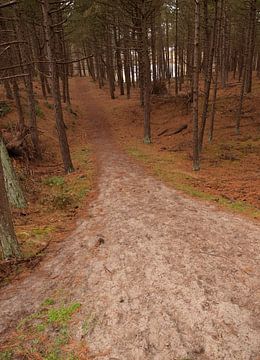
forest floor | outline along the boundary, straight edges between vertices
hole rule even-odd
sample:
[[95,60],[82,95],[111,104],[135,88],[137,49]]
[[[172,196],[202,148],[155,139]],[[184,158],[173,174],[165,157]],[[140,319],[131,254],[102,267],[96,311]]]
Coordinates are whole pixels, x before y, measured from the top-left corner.
[[[252,94],[246,95],[241,123],[241,135],[237,135],[235,130],[236,118],[236,111],[239,100],[240,84],[235,81],[230,81],[229,85],[225,90],[219,89],[213,142],[208,141],[209,126],[206,127],[203,152],[201,158],[201,172],[192,172],[192,107],[187,105],[187,98],[184,90],[177,98],[173,95],[153,96],[152,101],[152,145],[146,146],[143,142],[143,110],[140,106],[139,91],[134,91],[130,101],[119,95],[112,103],[107,97],[108,89],[98,92],[99,99],[106,107],[109,112],[109,120],[114,136],[127,153],[140,161],[149,172],[170,185],[191,196],[212,202],[227,210],[245,215],[260,220],[260,101],[260,81],[254,78],[254,86]],[[188,127],[177,134],[173,134],[185,125]],[[202,97],[199,105],[202,109]],[[201,94],[204,87],[201,83]],[[210,110],[208,118],[210,119]]]
[[[72,160],[76,171],[66,176],[64,174],[55,125],[52,103],[42,97],[39,85],[35,84],[37,100],[37,117],[41,146],[43,154],[43,160],[28,159],[26,154],[13,160],[14,165],[28,203],[26,209],[13,209],[13,215],[17,237],[20,244],[24,258],[23,262],[1,261],[0,255],[0,286],[7,283],[16,275],[26,269],[31,269],[39,263],[51,244],[52,247],[59,246],[59,242],[63,240],[74,229],[80,214],[86,211],[86,206],[93,193],[96,174],[95,157],[90,143],[87,138],[86,132],[87,124],[82,118],[79,107],[73,105],[73,111],[64,105],[64,117],[67,127],[67,134],[69,140]],[[7,114],[0,118],[0,126],[7,140],[16,131],[15,126],[17,119],[14,102],[9,100]],[[28,116],[28,110],[23,96],[22,99],[26,119]]]
[[[148,155],[138,140],[133,146],[133,135],[141,129],[140,114],[135,99],[128,104],[130,111],[126,113],[126,101],[118,99],[112,104],[104,92],[97,89],[96,85],[84,79],[74,79],[72,83],[73,104],[80,110],[80,119],[84,119],[87,125],[82,130],[82,136],[91,139],[91,147],[98,164],[98,185],[96,195],[89,204],[88,211],[71,235],[48,253],[43,261],[30,272],[2,288],[0,295],[0,359],[91,359],[116,360],[174,359],[178,360],[209,359],[260,360],[260,290],[259,225],[253,220],[224,211],[218,207],[219,201],[203,202],[186,196],[189,183],[180,192],[169,185],[161,166],[154,177],[124,151],[121,145],[154,173],[153,161],[159,149],[166,146],[154,142]],[[234,191],[227,203],[246,202],[247,215],[257,218],[257,177],[251,169],[251,176],[246,183],[248,188],[252,182],[252,192],[245,191],[243,202],[235,186],[230,186]],[[212,185],[221,181],[220,168],[211,170],[219,180],[210,182],[214,197],[231,196],[221,188],[222,196]],[[255,152],[248,150],[245,156],[249,156],[252,163],[256,164]],[[190,182],[190,172],[185,157],[183,162]],[[204,179],[206,171],[202,170],[196,179]],[[226,171],[225,190],[231,175]],[[124,119],[128,119],[128,134],[121,132],[127,127]],[[236,183],[242,184],[243,173],[239,175]],[[255,132],[249,140],[257,143]],[[162,131],[168,124],[158,125]],[[171,152],[174,159],[177,163],[175,152]],[[165,163],[159,157],[157,163]],[[63,217],[61,225],[67,222]],[[181,183],[177,176],[176,184]],[[208,160],[204,159],[204,167]],[[113,130],[109,124],[114,124]]]

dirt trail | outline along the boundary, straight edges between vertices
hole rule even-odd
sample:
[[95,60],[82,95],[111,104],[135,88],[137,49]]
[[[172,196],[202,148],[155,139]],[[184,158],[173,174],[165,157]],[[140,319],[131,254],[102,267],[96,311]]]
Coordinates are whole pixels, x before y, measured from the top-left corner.
[[79,78],[77,82],[78,95],[74,102],[80,106],[85,105],[84,115],[90,124],[92,140],[96,147],[100,167],[99,194],[90,207],[90,217],[81,223],[75,231],[63,244],[59,252],[49,256],[30,276],[3,289],[0,298],[0,332],[4,338],[5,330],[26,313],[35,310],[44,299],[61,289],[68,299],[72,299],[83,304],[72,325],[76,339],[83,339],[82,323],[91,316],[95,319],[86,339],[92,354],[103,353],[94,358],[105,360],[129,360],[216,359],[257,360],[260,355],[260,230],[258,226],[244,219],[219,211],[214,207],[183,196],[178,192],[149,176],[117,148],[104,124],[106,113],[95,94],[95,86]]

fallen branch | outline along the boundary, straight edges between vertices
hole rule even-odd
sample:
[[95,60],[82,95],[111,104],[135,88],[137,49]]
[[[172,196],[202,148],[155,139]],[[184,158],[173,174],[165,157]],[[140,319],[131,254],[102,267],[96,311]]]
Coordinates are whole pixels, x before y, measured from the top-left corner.
[[168,133],[169,129],[166,129],[162,131],[158,134],[158,137],[164,135],[167,131]]
[[7,80],[15,78],[24,77],[29,76],[29,74],[27,73],[23,74],[15,75],[3,77],[0,78],[0,81]]
[[16,4],[18,2],[15,0],[13,1],[11,1],[7,3],[0,4],[0,9],[11,6]]
[[175,135],[179,133],[188,128],[188,126],[189,125],[185,124],[183,125],[176,130],[170,133],[168,133],[164,136],[170,136]]
[[57,64],[70,64],[85,60],[86,60],[93,57],[93,55],[92,55],[78,59],[69,61],[56,61]]

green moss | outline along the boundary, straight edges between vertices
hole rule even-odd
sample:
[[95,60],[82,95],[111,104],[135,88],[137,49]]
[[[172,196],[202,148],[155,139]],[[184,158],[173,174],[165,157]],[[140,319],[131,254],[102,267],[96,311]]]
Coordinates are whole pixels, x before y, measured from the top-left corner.
[[44,184],[50,186],[63,186],[65,183],[64,177],[58,176],[53,176],[51,177],[45,178],[43,181]]

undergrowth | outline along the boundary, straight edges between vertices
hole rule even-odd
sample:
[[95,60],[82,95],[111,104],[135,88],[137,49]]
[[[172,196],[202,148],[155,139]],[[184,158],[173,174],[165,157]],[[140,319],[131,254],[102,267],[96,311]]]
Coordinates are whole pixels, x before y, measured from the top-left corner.
[[76,302],[68,304],[57,304],[54,299],[48,297],[41,305],[40,309],[36,312],[26,317],[18,323],[15,331],[7,342],[0,349],[0,360],[23,359],[61,360],[75,360],[87,358],[87,349],[82,343],[77,347],[73,346],[72,335],[69,326],[74,314],[80,309],[81,304]]
[[11,110],[11,108],[8,103],[4,101],[0,101],[0,117],[3,117],[8,114]]
[[[219,205],[236,213],[242,213],[254,218],[260,219],[260,210],[249,204],[243,201],[240,201],[229,199],[223,196],[217,196],[205,191],[202,191],[193,184],[198,180],[190,174],[187,174],[178,169],[175,163],[174,155],[170,154],[157,154],[147,151],[141,146],[135,145],[137,146],[128,147],[127,152],[136,159],[140,161],[152,171],[157,177],[171,185],[175,188],[191,196],[219,204]],[[253,145],[246,143],[240,151],[240,154],[249,151]],[[232,144],[231,147],[232,149],[236,146]]]

